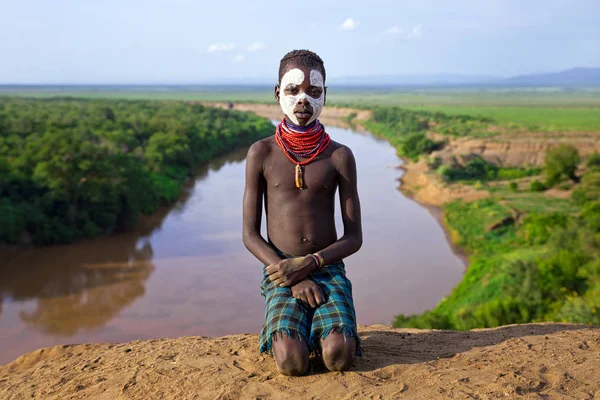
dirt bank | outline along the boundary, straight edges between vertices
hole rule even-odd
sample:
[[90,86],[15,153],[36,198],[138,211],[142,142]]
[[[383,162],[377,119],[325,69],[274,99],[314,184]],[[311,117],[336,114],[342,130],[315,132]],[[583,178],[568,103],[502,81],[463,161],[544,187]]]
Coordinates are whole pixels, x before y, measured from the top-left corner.
[[[352,128],[345,119],[351,114],[355,112],[356,116],[353,120],[356,124],[360,124],[360,122],[368,120],[371,116],[371,111],[367,110],[359,110],[348,108],[344,108],[324,107],[319,119],[323,124],[333,126],[345,128]],[[234,103],[233,109],[241,111],[251,111],[262,117],[274,120],[280,120],[284,117],[279,104],[256,104]],[[207,102],[203,104],[215,107],[228,108],[230,104],[219,102]]]
[[561,144],[566,144],[577,148],[580,155],[584,158],[595,152],[600,152],[600,132],[540,132],[519,131],[503,133],[489,138],[479,138],[465,137],[459,138],[443,137],[449,140],[447,144],[441,151],[432,153],[432,156],[437,156],[443,159],[456,155],[477,154],[487,161],[500,166],[529,167],[543,167],[547,150],[554,148]]
[[218,338],[194,337],[139,341],[123,344],[96,344],[52,347],[27,354],[5,366],[0,366],[0,398],[5,399],[237,399],[428,399],[451,398],[492,399],[500,398],[555,399],[594,399],[600,394],[600,329],[570,324],[528,324],[465,332],[395,329],[381,325],[361,326],[360,331],[364,341],[364,355],[349,373],[328,373],[318,361],[314,361],[307,376],[295,378],[279,376],[271,358],[258,355],[258,335],[235,335]]

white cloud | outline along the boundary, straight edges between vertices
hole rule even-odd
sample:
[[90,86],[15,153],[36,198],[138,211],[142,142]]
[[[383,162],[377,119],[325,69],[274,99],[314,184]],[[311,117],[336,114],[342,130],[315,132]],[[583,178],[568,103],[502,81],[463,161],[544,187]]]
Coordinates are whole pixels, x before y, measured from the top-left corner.
[[407,38],[420,38],[422,34],[422,28],[420,24],[419,24],[415,26],[414,26],[412,30],[407,36]]
[[359,24],[358,21],[357,21],[352,18],[347,18],[340,26],[341,29],[346,30],[351,30],[355,29],[358,25]]
[[232,59],[233,61],[237,63],[241,63],[245,61],[245,56],[241,54],[236,54]]
[[262,43],[258,41],[257,41],[248,46],[247,50],[253,52],[265,49],[265,45]]
[[383,32],[383,34],[396,37],[402,40],[417,39],[421,38],[422,34],[422,27],[420,24],[416,24],[408,33],[405,33],[404,29],[396,25],[393,26]]
[[396,25],[395,25],[390,28],[384,31],[384,34],[393,35],[398,35],[402,33],[403,31],[404,30]]
[[233,50],[235,47],[235,45],[230,43],[215,43],[217,44],[213,44],[208,47],[207,52],[211,53],[216,52],[227,52]]

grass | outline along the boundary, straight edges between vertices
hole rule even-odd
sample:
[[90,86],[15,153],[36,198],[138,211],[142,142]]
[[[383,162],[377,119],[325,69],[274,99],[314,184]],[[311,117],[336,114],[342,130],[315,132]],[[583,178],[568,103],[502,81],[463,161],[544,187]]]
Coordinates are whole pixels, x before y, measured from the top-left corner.
[[540,193],[526,191],[514,193],[507,188],[500,188],[495,191],[493,198],[497,201],[504,201],[509,205],[524,213],[540,213],[563,212],[571,214],[577,212],[578,208],[571,199],[563,199],[546,196]]
[[489,106],[429,105],[425,106],[408,106],[409,110],[440,111],[449,114],[457,114],[488,117],[508,128],[525,128],[532,131],[600,131],[600,107],[596,106],[588,108],[562,107],[553,106],[545,107],[519,107],[509,106],[505,107]]
[[[573,91],[556,88],[471,88],[452,89],[434,88],[421,89],[411,88],[357,88],[332,86],[328,89],[328,106],[356,106],[364,108],[375,106],[401,106],[416,110],[439,111],[450,114],[458,114],[489,117],[508,128],[517,127],[538,131],[600,131],[600,88],[592,88]],[[272,86],[196,86],[57,86],[37,87],[0,86],[0,96],[52,97],[57,96],[92,98],[145,99],[168,100],[274,103]],[[470,132],[470,136],[491,136],[484,131]]]

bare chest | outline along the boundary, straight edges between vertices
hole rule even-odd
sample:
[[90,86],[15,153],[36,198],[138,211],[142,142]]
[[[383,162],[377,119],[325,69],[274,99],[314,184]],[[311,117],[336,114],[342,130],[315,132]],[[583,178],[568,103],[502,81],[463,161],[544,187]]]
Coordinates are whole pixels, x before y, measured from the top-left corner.
[[296,186],[297,176],[297,168],[295,163],[292,163],[283,153],[274,155],[265,165],[264,175],[268,190],[275,191],[286,191],[291,190],[306,193],[329,192],[334,193],[337,187],[337,174],[330,157],[320,156],[309,164],[301,166],[300,175],[302,179],[302,190]]

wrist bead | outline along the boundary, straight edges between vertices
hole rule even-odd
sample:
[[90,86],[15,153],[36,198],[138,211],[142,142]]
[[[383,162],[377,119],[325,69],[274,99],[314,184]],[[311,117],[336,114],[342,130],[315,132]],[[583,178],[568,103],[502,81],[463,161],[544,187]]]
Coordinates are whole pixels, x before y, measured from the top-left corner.
[[313,258],[316,264],[317,269],[321,268],[320,267],[320,262],[318,258],[313,254],[307,254]]

